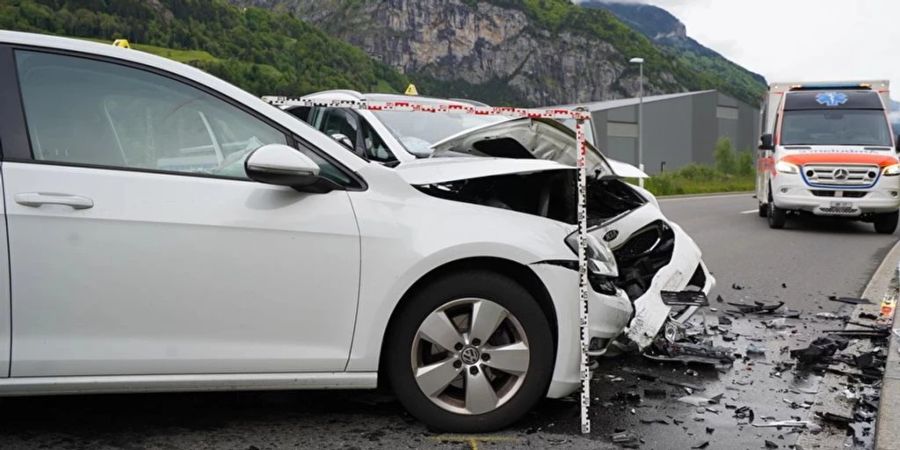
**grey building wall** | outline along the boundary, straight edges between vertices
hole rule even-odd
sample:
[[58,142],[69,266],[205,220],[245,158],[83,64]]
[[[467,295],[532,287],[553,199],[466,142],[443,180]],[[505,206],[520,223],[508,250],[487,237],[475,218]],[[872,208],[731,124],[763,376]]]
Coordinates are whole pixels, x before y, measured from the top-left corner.
[[693,135],[692,149],[693,159],[693,163],[710,164],[714,163],[713,150],[718,137],[718,121],[717,117],[718,95],[716,92],[707,92],[691,96],[693,103],[692,125]]
[[669,100],[649,103],[644,105],[644,158],[645,170],[649,173],[659,173],[663,168],[665,162],[665,171],[692,163],[693,158],[692,149],[693,131],[691,123],[691,119],[693,112],[693,103],[690,96],[686,96]]
[[[714,164],[714,146],[720,138],[726,137],[730,139],[735,150],[742,151],[756,148],[759,128],[759,109],[713,90],[679,95],[664,96],[644,102],[643,158],[646,171],[651,174],[659,173],[664,162],[666,170],[673,170],[692,163]],[[636,99],[597,103],[590,105],[595,142],[600,149],[611,158],[637,165],[637,110]]]

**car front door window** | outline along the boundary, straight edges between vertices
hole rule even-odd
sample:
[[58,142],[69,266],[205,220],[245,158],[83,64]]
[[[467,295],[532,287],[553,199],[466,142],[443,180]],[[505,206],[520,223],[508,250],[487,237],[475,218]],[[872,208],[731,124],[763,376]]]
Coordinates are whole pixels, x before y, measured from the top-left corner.
[[286,143],[285,135],[262,121],[206,92],[166,77],[138,69],[81,58],[34,52],[22,51],[16,53],[19,76],[34,159],[39,160],[111,167],[215,175],[246,179],[242,163],[247,154],[265,144]]

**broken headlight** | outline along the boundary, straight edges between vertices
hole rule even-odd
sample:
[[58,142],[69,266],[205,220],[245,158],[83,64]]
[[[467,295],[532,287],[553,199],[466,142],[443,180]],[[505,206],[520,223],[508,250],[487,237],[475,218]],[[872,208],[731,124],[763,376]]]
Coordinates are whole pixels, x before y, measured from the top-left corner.
[[[586,247],[586,256],[589,274],[597,275],[614,278],[618,276],[618,270],[616,261],[614,256],[610,249],[605,245],[600,243],[595,237],[587,234]],[[566,237],[565,242],[576,255],[578,254],[578,232],[577,230]]]

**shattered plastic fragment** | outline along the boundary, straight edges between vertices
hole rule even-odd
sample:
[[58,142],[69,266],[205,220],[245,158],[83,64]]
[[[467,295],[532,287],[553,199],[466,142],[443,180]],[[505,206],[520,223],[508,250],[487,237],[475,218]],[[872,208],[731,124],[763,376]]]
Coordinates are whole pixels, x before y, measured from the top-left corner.
[[628,432],[620,432],[622,433],[613,434],[611,437],[612,442],[617,443],[628,443],[637,441],[637,437],[633,434]]
[[759,428],[804,428],[812,430],[817,430],[821,429],[819,426],[809,421],[793,420],[784,420],[782,421],[776,421],[760,423],[751,423],[752,426]]
[[764,314],[771,313],[783,306],[785,302],[779,302],[776,304],[767,304],[760,302],[756,302],[752,305],[740,303],[729,302],[728,305],[738,308],[738,311],[742,313],[753,313]]

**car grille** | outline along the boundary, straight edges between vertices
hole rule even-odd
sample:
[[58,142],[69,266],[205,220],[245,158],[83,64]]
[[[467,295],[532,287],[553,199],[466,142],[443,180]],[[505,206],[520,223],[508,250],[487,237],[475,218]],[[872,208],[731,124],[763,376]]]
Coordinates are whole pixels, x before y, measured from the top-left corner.
[[819,209],[820,213],[835,215],[855,215],[859,210],[851,206],[843,206],[839,207],[824,207]]
[[868,192],[862,191],[845,191],[823,190],[811,190],[811,192],[814,196],[821,197],[836,197],[836,194],[836,193],[840,192],[840,195],[837,196],[845,198],[860,198],[865,197]]
[[879,167],[874,165],[807,165],[803,167],[803,175],[807,182],[812,185],[838,186],[857,187],[868,187],[874,184],[878,177],[879,171]]

